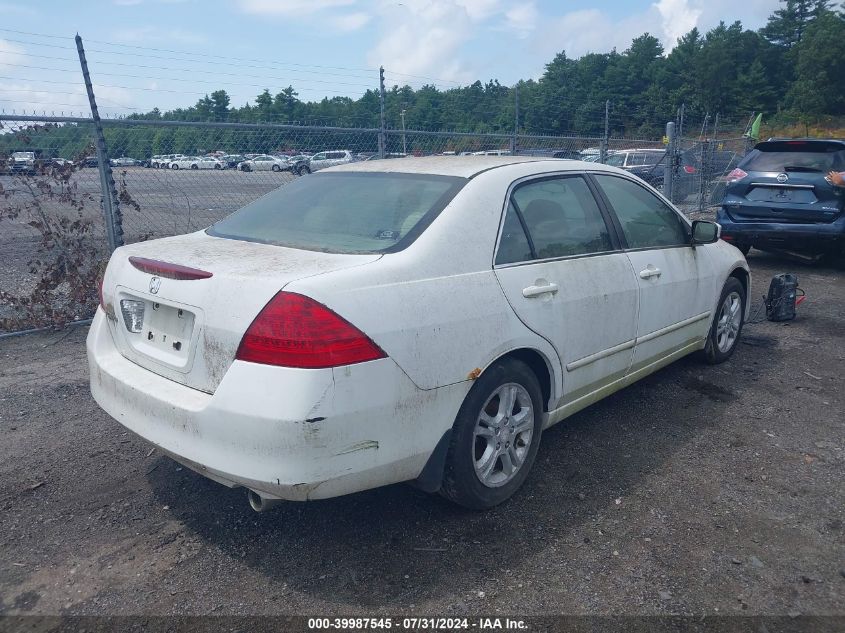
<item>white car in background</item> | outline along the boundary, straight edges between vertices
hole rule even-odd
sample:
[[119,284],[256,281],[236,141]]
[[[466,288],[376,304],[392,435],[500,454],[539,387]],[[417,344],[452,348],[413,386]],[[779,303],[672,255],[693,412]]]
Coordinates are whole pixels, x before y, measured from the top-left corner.
[[275,156],[263,154],[265,155],[258,155],[253,158],[244,161],[238,164],[238,169],[242,171],[269,171],[280,172],[288,169],[289,164],[287,159]]
[[184,157],[173,160],[169,164],[169,169],[190,169],[194,170],[203,169],[222,169],[224,164],[215,157]]
[[351,152],[347,150],[334,150],[332,151],[324,151],[314,154],[309,161],[309,170],[313,172],[326,168],[355,162],[355,158]]
[[737,249],[721,240],[717,223],[688,220],[652,188],[618,168],[550,159],[482,156],[414,158],[360,162],[296,180],[260,198],[202,232],[122,246],[113,253],[101,286],[101,301],[87,339],[92,394],[101,407],[125,426],[186,466],[222,484],[248,488],[251,506],[262,511],[280,500],[321,499],[408,480],[470,508],[489,508],[508,499],[523,483],[536,457],[542,430],[693,351],[711,363],[726,361],[735,351],[748,307],[750,277],[746,261]]

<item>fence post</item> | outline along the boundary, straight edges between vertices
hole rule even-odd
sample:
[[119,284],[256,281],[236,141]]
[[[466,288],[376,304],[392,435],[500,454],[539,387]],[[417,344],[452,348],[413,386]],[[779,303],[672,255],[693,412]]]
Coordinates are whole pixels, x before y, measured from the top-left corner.
[[673,195],[674,175],[675,153],[675,123],[670,121],[666,125],[666,136],[668,140],[666,159],[667,163],[664,168],[664,173],[663,194],[668,200],[672,201]]
[[386,136],[385,113],[385,94],[384,71],[384,67],[380,65],[379,78],[379,85],[380,89],[379,93],[380,107],[380,118],[378,140],[378,151],[380,159],[384,159],[386,151]]
[[514,87],[514,103],[515,107],[514,126],[511,142],[511,154],[515,156],[518,152],[519,117],[519,94],[518,83]]
[[607,100],[605,104],[604,133],[600,147],[600,157],[599,159],[600,163],[605,164],[607,159],[607,155],[609,147],[609,100]]
[[101,197],[106,228],[107,241],[111,251],[124,244],[124,236],[122,224],[122,218],[111,168],[107,154],[103,130],[97,106],[81,37],[77,33],[75,40],[94,125],[95,135],[95,148],[97,157],[101,188]]

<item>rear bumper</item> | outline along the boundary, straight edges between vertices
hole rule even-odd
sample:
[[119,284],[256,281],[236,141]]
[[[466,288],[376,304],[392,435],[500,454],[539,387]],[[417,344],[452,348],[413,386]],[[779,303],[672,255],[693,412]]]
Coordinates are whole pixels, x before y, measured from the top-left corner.
[[98,310],[87,339],[91,391],[98,404],[118,422],[190,468],[227,486],[245,486],[268,498],[302,500],[332,497],[417,478],[442,435],[451,427],[468,387],[467,382],[428,391],[419,390],[390,358],[331,370],[301,370],[234,361],[214,394],[198,391],[157,375],[125,359],[115,347],[102,310]]
[[788,250],[826,250],[845,246],[845,215],[830,223],[787,223],[765,222],[736,222],[724,208],[719,209],[716,220],[722,227],[722,238],[736,245],[748,245],[763,248],[767,247]]

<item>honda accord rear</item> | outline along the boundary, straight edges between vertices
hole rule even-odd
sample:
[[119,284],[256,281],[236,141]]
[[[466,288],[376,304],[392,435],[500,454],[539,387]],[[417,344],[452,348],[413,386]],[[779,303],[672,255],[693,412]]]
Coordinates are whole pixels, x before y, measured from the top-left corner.
[[[465,385],[442,386],[435,396],[420,389],[365,329],[379,322],[379,304],[363,306],[372,315],[362,329],[321,300],[297,291],[296,284],[306,279],[322,289],[334,284],[338,274],[378,266],[385,253],[402,251],[468,181],[464,178],[433,175],[325,174],[301,179],[258,200],[204,232],[125,246],[114,252],[102,282],[101,303],[88,337],[92,394],[103,409],[128,428],[186,466],[228,486],[245,486],[265,498],[301,500],[328,497],[418,477],[466,393]],[[359,275],[354,283],[347,278],[333,296],[342,295],[372,278]],[[424,414],[442,423],[420,424],[421,403],[427,403]],[[378,327],[383,334],[402,326]]]
[[725,195],[716,220],[722,227],[722,238],[732,243],[746,253],[752,246],[764,250],[791,251],[815,255],[841,251],[845,246],[845,189],[832,185],[826,178],[829,171],[845,171],[845,141],[831,140],[797,139],[768,141],[757,144],[752,152],[728,175]]

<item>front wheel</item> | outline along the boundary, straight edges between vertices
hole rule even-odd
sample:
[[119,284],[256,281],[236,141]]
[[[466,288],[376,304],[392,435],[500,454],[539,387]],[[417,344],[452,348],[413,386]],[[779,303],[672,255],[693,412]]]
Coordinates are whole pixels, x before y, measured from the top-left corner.
[[192,170],[199,170],[198,165],[194,164],[192,164],[191,167]]
[[524,482],[535,459],[540,440],[542,419],[542,395],[537,377],[527,365],[515,359],[505,359],[490,366],[477,380],[469,392],[454,423],[441,492],[445,497],[462,506],[479,510],[491,508],[509,499]]
[[724,362],[730,358],[736,350],[744,323],[744,311],[746,299],[745,289],[738,279],[730,276],[724,285],[703,353],[705,361],[710,364],[716,364]]
[[307,165],[303,165],[299,167],[298,171],[298,175],[301,176],[306,175],[311,173],[310,169]]
[[281,170],[280,166],[278,165],[273,165],[271,169],[272,169],[273,172],[280,172]]
[[171,169],[176,170],[180,169],[178,164],[173,164],[172,166],[171,164]]

